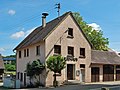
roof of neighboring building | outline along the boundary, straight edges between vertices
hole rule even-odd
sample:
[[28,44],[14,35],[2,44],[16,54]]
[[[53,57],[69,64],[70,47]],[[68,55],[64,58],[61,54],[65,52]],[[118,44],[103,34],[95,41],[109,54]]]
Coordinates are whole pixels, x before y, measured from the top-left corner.
[[8,61],[6,60],[11,61],[15,61],[17,59],[13,57],[3,57],[3,62],[4,60]]
[[78,26],[85,37],[88,41],[88,44],[89,42],[90,46],[93,46],[91,44],[85,35],[76,21],[73,16],[71,12],[66,12],[66,13],[59,17],[45,24],[47,25],[43,28],[42,26],[41,26],[37,28],[24,39],[16,48],[13,49],[15,50],[26,47],[30,45],[36,44],[37,43],[41,41],[46,39],[51,32],[58,26],[59,26],[62,21],[69,15],[70,15],[74,18],[73,19]]
[[94,64],[120,64],[120,57],[116,52],[112,51],[102,51],[96,50],[92,50],[91,55],[91,62]]

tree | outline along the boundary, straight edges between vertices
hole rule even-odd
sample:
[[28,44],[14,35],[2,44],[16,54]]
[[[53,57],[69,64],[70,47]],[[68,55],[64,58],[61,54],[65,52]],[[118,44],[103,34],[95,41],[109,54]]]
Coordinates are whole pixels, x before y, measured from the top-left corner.
[[56,88],[57,84],[56,77],[56,73],[60,73],[63,68],[64,70],[66,63],[66,62],[63,57],[59,56],[50,56],[46,62],[47,64],[47,68],[48,68],[55,73],[54,74],[53,76],[54,76],[53,86],[55,86]]
[[90,42],[91,42],[92,46],[93,46],[92,49],[99,50],[103,50],[104,51],[108,50],[108,46],[109,42],[108,38],[103,37],[103,32],[100,30],[96,30],[94,29],[90,26],[84,21],[83,20],[83,19],[78,12],[74,13],[73,14],[73,15],[78,23],[85,34]]
[[31,62],[27,63],[26,70],[27,76],[29,76],[30,80],[30,85],[32,85],[32,82],[31,81],[34,75],[33,70],[32,72],[32,67],[30,63]]
[[15,65],[7,64],[5,64],[5,70],[8,71],[15,71],[16,69]]
[[38,59],[34,61],[33,61],[31,65],[32,66],[32,70],[34,74],[35,78],[37,76],[39,76],[39,80],[38,81],[40,85],[40,76],[45,68],[45,65],[41,63],[42,62]]
[[[42,62],[38,59],[34,61],[30,64],[30,62],[27,64],[26,69],[27,76],[31,77],[30,78],[30,85],[32,85],[31,79],[34,77],[37,79],[36,75],[37,76],[39,76],[39,80],[38,80],[37,84],[40,85],[40,73],[41,75],[44,69],[45,69],[45,65],[41,63]],[[38,82],[39,82],[39,83],[38,84]]]

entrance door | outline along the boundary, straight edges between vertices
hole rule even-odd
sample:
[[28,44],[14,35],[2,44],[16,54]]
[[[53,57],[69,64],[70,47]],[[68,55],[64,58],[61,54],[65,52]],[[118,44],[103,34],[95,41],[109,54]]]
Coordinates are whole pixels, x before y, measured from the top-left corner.
[[116,81],[120,81],[120,65],[117,65],[116,68]]
[[70,80],[74,80],[75,79],[74,76],[75,78],[74,74],[75,70],[75,65],[73,64],[67,64],[67,79]]
[[103,65],[103,81],[114,81],[114,66],[112,65]]
[[91,70],[91,82],[99,82],[99,67],[92,67]]

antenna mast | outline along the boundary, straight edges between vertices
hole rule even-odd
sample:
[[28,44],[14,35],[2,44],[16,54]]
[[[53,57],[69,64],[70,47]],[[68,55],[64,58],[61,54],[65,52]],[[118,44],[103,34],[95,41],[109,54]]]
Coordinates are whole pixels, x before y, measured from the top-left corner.
[[60,8],[60,3],[56,4],[57,7],[55,7],[59,10],[57,10],[58,14],[58,18],[60,15],[60,10],[61,6]]

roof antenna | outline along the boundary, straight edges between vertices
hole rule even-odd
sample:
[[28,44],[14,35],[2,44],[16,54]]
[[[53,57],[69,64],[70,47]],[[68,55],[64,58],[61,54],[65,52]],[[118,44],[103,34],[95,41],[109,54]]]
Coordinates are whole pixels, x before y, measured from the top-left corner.
[[56,4],[55,4],[57,9],[59,10],[57,10],[58,14],[58,18],[60,15],[60,10],[61,6],[60,8],[60,3]]

